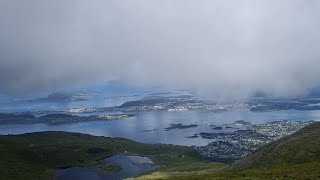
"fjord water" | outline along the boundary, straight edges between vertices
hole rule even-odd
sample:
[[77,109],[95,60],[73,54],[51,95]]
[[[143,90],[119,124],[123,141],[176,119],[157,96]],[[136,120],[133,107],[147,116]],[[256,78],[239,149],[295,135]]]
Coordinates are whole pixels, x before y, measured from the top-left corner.
[[[10,125],[0,126],[0,134],[20,134],[32,132],[47,131],[58,131],[77,132],[100,136],[125,138],[145,143],[160,143],[182,145],[186,145],[188,146],[195,145],[199,146],[208,144],[212,140],[199,137],[193,138],[186,138],[197,133],[206,132],[217,132],[234,130],[238,128],[243,128],[241,124],[235,125],[235,129],[230,129],[214,130],[211,125],[221,126],[224,124],[229,124],[238,120],[242,120],[256,124],[260,124],[280,120],[299,121],[320,120],[320,111],[298,111],[294,110],[284,111],[260,112],[251,112],[249,109],[233,109],[220,113],[204,111],[194,111],[174,112],[162,111],[142,112],[133,117],[126,119],[107,121],[97,121],[83,122],[64,124],[46,124],[42,123],[36,124]],[[198,125],[183,129],[175,128],[169,130],[165,128],[171,127],[171,124],[180,124],[187,125]]]

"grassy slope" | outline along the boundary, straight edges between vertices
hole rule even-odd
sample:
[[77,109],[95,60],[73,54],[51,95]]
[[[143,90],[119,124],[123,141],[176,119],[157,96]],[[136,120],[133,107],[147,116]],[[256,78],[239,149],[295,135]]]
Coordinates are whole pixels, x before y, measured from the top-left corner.
[[320,162],[320,123],[314,123],[291,135],[283,138],[275,142],[269,144],[260,149],[246,158],[238,162],[233,166],[236,168],[247,169],[249,168],[264,167],[276,165],[287,164],[299,164],[313,162]]
[[[100,159],[115,154],[137,154],[150,156],[155,162],[168,168],[180,165],[196,163],[202,161],[198,154],[192,148],[170,145],[156,145],[144,144],[124,139],[99,137],[75,133],[57,132],[44,132],[40,133],[34,133],[15,136],[0,136],[0,179],[48,179],[52,178],[54,172],[54,168],[61,167],[79,165],[103,167]],[[111,165],[110,170],[114,169]],[[109,168],[102,168],[104,170]]]
[[0,136],[0,179],[27,179],[48,178],[52,177],[54,168],[58,166],[84,165],[99,166],[99,159],[109,155],[121,153],[149,155],[157,163],[167,166],[150,174],[138,177],[138,179],[320,179],[320,123],[315,123],[304,128],[290,136],[286,137],[265,146],[246,158],[237,162],[229,167],[220,163],[211,163],[202,161],[195,151],[186,147],[167,145],[151,145],[143,144],[123,139],[116,139],[92,136],[74,133],[53,132],[37,133],[15,136]]
[[269,144],[261,148],[251,155],[237,162],[230,167],[210,170],[210,169],[199,171],[188,171],[188,168],[185,169],[178,172],[170,171],[172,172],[158,171],[146,176],[139,177],[138,179],[320,179],[320,123],[315,123],[310,125],[291,135]]

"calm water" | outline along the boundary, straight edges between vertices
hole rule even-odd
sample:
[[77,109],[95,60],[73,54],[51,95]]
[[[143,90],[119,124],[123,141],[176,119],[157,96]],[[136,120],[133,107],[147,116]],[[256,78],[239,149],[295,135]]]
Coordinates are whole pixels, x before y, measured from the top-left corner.
[[103,180],[107,179],[118,180],[136,176],[143,173],[154,169],[158,167],[147,157],[136,156],[116,155],[105,159],[106,163],[113,165],[117,165],[121,167],[121,170],[115,173],[104,173],[100,172],[93,168],[81,167],[74,167],[63,169],[56,170],[55,175],[55,180],[71,180],[69,179],[86,180],[88,179],[93,180]]
[[[293,111],[259,112],[252,112],[247,109],[235,109],[220,113],[197,111],[175,112],[143,112],[138,116],[122,120],[104,121],[84,122],[68,124],[51,125],[47,124],[8,125],[4,126],[0,126],[0,134],[19,134],[31,132],[46,131],[60,131],[77,132],[109,137],[120,137],[146,143],[159,143],[183,145],[205,145],[212,141],[211,139],[193,138],[185,138],[196,133],[205,132],[218,132],[217,130],[213,130],[209,125],[221,125],[229,123],[232,123],[237,120],[244,120],[252,123],[257,124],[281,120],[304,121],[311,120],[320,120],[320,111]],[[183,129],[174,129],[167,131],[164,129],[171,126],[169,125],[178,123],[182,123],[184,125],[197,124],[198,127]]]

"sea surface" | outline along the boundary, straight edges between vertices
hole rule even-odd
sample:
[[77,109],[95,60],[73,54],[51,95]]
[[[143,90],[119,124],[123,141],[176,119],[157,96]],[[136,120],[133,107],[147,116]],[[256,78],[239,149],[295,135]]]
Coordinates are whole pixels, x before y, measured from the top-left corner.
[[[204,132],[215,132],[232,131],[238,129],[242,129],[244,125],[234,124],[232,129],[214,130],[212,125],[224,127],[224,125],[233,123],[238,120],[243,120],[255,124],[261,124],[280,120],[297,121],[309,121],[311,120],[320,121],[320,111],[299,111],[295,110],[283,111],[261,112],[252,112],[248,109],[239,109],[233,109],[220,113],[204,111],[195,111],[173,112],[164,111],[144,112],[139,113],[137,116],[126,119],[107,121],[93,121],[63,124],[47,124],[43,123],[35,124],[7,125],[0,126],[0,134],[19,134],[44,131],[62,131],[83,133],[100,136],[125,138],[145,143],[157,143],[183,145],[190,146],[192,145],[203,146],[213,141],[209,139],[203,139],[200,137],[194,138],[190,138],[193,134]],[[177,128],[165,129],[173,126],[171,124],[193,125],[197,125],[182,129]]]

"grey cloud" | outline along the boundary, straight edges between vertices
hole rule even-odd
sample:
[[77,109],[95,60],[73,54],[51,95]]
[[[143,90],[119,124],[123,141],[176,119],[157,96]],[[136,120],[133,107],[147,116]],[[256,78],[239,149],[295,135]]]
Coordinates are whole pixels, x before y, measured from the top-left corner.
[[320,47],[319,25],[320,1],[286,0],[281,1],[273,0],[230,0],[222,1],[202,0],[198,1],[184,0],[134,0],[93,1],[75,0],[50,0],[46,1],[38,0],[21,1],[15,0],[0,0],[0,92],[11,95],[51,89],[70,84],[85,84],[92,81],[104,81],[115,80],[138,85],[158,85],[175,88],[195,88],[205,95],[217,97],[246,97],[258,90],[277,96],[295,95],[305,93],[310,89],[319,85]]

